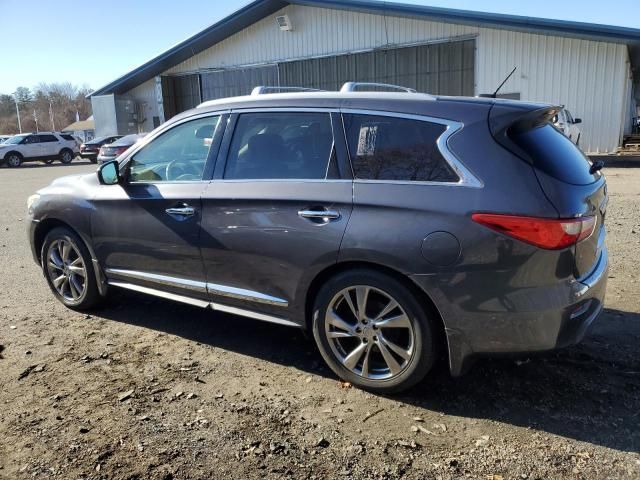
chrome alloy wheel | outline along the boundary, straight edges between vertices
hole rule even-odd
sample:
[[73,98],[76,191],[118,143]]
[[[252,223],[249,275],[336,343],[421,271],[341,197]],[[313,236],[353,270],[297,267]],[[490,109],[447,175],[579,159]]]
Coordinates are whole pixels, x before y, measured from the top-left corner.
[[47,254],[47,268],[48,274],[53,286],[59,295],[69,302],[78,302],[85,292],[87,286],[86,283],[87,271],[83,260],[79,251],[76,246],[66,239],[58,239],[50,244]]
[[408,366],[414,353],[416,332],[413,324],[400,304],[386,292],[370,286],[358,285],[344,289],[333,297],[326,312],[325,325],[325,334],[332,351],[340,363],[346,368],[357,375],[372,380],[386,380],[401,374]]

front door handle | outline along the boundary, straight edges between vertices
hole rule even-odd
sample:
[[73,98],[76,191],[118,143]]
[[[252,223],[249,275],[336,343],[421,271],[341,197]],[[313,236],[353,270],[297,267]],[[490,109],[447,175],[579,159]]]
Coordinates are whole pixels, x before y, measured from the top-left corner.
[[340,218],[340,212],[326,209],[306,209],[298,211],[298,215],[302,218],[310,219],[315,220],[319,220],[325,222],[331,220],[335,220]]
[[179,207],[174,207],[166,209],[165,212],[170,215],[175,215],[179,216],[188,217],[195,215],[196,211],[193,207],[186,206],[183,206]]

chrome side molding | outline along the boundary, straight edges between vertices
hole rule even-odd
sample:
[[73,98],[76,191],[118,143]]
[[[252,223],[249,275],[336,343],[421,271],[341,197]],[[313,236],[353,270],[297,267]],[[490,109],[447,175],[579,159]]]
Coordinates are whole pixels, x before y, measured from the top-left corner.
[[196,292],[203,294],[210,293],[208,294],[252,302],[284,307],[288,306],[287,300],[250,290],[210,283],[151,273],[130,270],[118,269],[106,269],[105,272],[109,277],[116,277],[120,279],[129,279],[146,281],[160,285],[183,289]]
[[210,302],[172,293],[166,292],[151,288],[124,282],[109,280],[108,285],[148,294],[154,296],[171,300],[203,308],[208,308],[210,303]]
[[206,283],[207,290],[210,294],[243,300],[277,306],[284,307],[288,307],[288,302],[287,300],[250,290],[210,283]]
[[199,307],[246,317],[258,320],[290,327],[301,328],[301,325],[289,320],[245,309],[202,300],[163,291],[130,283],[111,280],[107,283],[112,286],[139,292]]
[[180,288],[201,293],[207,293],[206,284],[205,282],[196,281],[174,277],[138,271],[119,269],[105,269],[105,272],[108,277],[114,276],[120,278],[146,281],[165,286]]

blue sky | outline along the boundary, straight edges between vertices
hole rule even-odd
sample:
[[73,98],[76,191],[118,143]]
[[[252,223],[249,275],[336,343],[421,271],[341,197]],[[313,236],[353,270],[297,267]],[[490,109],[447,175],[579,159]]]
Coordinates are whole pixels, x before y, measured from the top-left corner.
[[[68,81],[93,88],[98,88],[227,15],[249,2],[240,0],[90,0],[81,2],[77,0],[0,0],[0,17],[2,21],[1,52],[3,59],[0,68],[0,93],[11,93],[19,86],[33,87],[40,82]],[[529,0],[525,2],[509,0],[402,0],[402,2],[435,6],[616,25],[640,28],[640,0],[587,1],[583,0]]]

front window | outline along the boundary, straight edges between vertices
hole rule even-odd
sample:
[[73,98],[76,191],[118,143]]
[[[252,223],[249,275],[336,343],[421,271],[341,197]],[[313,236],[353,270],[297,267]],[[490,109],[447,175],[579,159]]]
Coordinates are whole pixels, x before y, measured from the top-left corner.
[[219,116],[213,116],[190,121],[178,125],[165,132],[156,138],[134,155],[129,163],[128,180],[133,182],[197,181],[202,179],[214,133],[220,118]]

